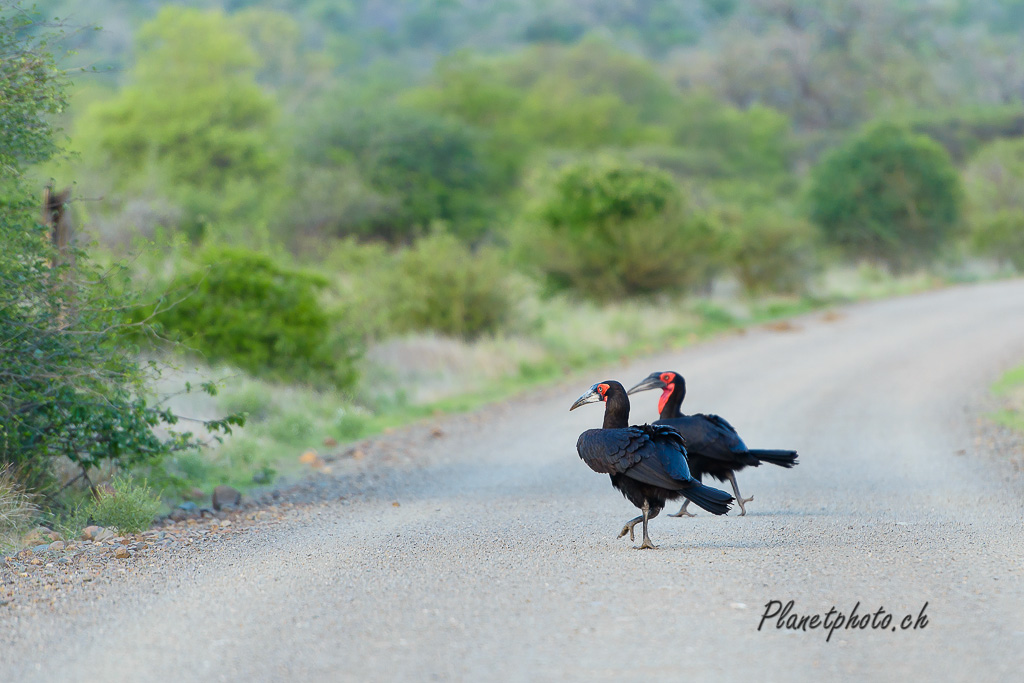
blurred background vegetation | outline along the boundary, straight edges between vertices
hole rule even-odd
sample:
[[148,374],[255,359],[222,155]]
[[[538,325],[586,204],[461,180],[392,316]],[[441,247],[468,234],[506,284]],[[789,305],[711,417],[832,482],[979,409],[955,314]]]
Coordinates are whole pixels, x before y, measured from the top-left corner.
[[[1024,270],[1024,0],[632,0],[470,2],[466,0],[236,0],[180,2],[104,0],[0,1],[0,159],[5,253],[0,258],[4,398],[0,405],[0,464],[13,468],[4,485],[54,492],[84,470],[91,481],[131,468],[173,495],[225,482],[244,487],[296,472],[297,455],[310,448],[329,449],[406,420],[497,396],[496,381],[506,390],[628,355],[686,343],[701,335],[836,301]],[[55,254],[37,217],[46,184],[71,190],[74,260]],[[223,416],[250,420],[219,448],[198,449],[209,434],[239,425]],[[196,433],[173,431],[183,414],[196,419]]]

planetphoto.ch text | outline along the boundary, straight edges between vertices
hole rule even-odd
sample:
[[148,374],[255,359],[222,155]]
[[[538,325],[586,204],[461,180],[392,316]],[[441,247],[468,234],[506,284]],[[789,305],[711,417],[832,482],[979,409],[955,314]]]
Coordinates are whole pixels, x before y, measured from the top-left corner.
[[820,629],[827,632],[826,642],[830,641],[835,630],[888,630],[894,632],[898,630],[915,630],[924,629],[928,624],[928,618],[926,614],[928,603],[924,603],[917,615],[907,614],[897,620],[895,615],[889,613],[881,606],[874,612],[861,613],[861,602],[857,602],[849,614],[839,611],[833,606],[825,614],[816,614],[802,615],[794,611],[795,601],[791,600],[785,603],[779,600],[771,600],[766,603],[758,628],[774,626],[777,630],[808,631]]

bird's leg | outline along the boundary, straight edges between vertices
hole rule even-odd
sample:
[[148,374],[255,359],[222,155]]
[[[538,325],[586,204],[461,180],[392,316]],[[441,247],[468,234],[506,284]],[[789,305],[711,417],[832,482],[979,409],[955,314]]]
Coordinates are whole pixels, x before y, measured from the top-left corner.
[[633,529],[636,524],[641,522],[644,518],[643,516],[639,516],[626,523],[622,530],[618,536],[620,538],[629,533],[631,541],[634,541],[634,533]]
[[741,495],[738,489],[738,485],[735,476],[733,472],[729,472],[729,476],[734,492],[736,500],[741,509],[741,512],[739,516],[745,516],[746,513],[744,504],[753,500],[753,496],[745,499],[741,497]]
[[697,516],[687,511],[687,508],[690,502],[689,500],[686,500],[681,508],[678,512],[674,514],[670,514],[669,516],[674,517],[684,517],[682,516],[691,517]]
[[[650,517],[651,519],[649,502],[645,500],[642,510],[643,532],[643,541],[639,548],[640,549],[657,549],[657,546],[653,545],[648,535],[648,522]],[[658,514],[659,510],[655,510],[653,517]]]

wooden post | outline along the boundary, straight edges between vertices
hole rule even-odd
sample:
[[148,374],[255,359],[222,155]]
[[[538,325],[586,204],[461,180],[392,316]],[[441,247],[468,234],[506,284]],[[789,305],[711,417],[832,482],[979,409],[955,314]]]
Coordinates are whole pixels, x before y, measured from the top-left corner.
[[73,256],[69,248],[72,234],[72,227],[70,214],[67,208],[71,193],[71,187],[67,187],[63,191],[55,192],[51,183],[44,188],[42,223],[50,228],[51,241],[56,251],[52,265],[56,266],[70,263]]

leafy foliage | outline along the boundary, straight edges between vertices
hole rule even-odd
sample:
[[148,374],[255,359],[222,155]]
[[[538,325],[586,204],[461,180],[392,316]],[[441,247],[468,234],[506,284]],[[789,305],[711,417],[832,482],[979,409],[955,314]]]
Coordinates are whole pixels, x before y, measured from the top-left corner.
[[140,30],[138,37],[138,59],[132,72],[133,80],[114,100],[98,102],[89,108],[77,132],[83,139],[95,144],[121,188],[137,187],[151,164],[166,185],[165,192],[186,207],[189,218],[185,227],[197,237],[207,224],[227,220],[258,219],[273,195],[267,191],[280,172],[280,160],[274,155],[270,132],[276,113],[275,103],[263,93],[255,81],[258,58],[238,26],[222,14],[168,6]]
[[745,290],[752,294],[779,293],[800,293],[805,290],[809,277],[817,270],[818,262],[814,228],[806,221],[774,210],[750,211],[743,215],[735,229],[730,231],[731,243],[729,262]]
[[144,481],[137,483],[129,477],[119,476],[112,480],[112,491],[100,489],[95,502],[89,510],[89,515],[96,524],[106,527],[113,527],[122,533],[137,533],[149,528],[161,504],[159,496]]
[[37,487],[45,481],[50,467],[46,457],[62,456],[86,470],[110,459],[123,466],[155,458],[173,450],[196,445],[190,433],[172,433],[161,437],[154,428],[174,426],[179,420],[171,411],[150,405],[145,387],[151,375],[141,368],[123,337],[129,323],[114,275],[97,270],[80,251],[74,265],[50,266],[53,255],[46,243],[46,232],[33,223],[29,204],[7,205],[0,222],[0,233],[15,250],[0,257],[0,419],[0,463],[12,463],[27,481]]
[[[52,459],[64,457],[85,471],[107,461],[125,465],[157,457],[195,442],[191,435],[170,430],[160,435],[153,428],[173,426],[177,421],[175,414],[150,404],[145,386],[150,375],[140,367],[125,339],[127,301],[118,292],[117,269],[101,270],[79,249],[55,250],[47,228],[37,222],[38,206],[22,177],[23,165],[45,157],[56,150],[42,116],[60,107],[63,80],[43,42],[32,39],[25,22],[31,14],[16,10],[17,22],[2,14],[0,38],[14,62],[28,67],[22,71],[6,63],[0,70],[0,91],[17,94],[10,112],[26,127],[1,138],[0,241],[5,247],[0,254],[0,466],[10,465],[29,489],[40,489],[50,480]],[[232,419],[217,426],[230,430]],[[2,9],[20,10],[16,2]]]
[[669,174],[653,168],[600,155],[570,164],[556,172],[549,191],[527,219],[523,237],[524,257],[534,260],[555,287],[569,287],[586,296],[602,299],[704,285],[720,261],[722,240],[715,223],[686,211],[682,195]]
[[19,168],[50,158],[57,150],[53,137],[52,120],[46,115],[60,112],[65,105],[64,90],[67,84],[66,77],[56,66],[48,45],[49,34],[36,16],[20,7],[21,3],[5,0],[0,3],[0,182],[18,173]]
[[882,124],[870,128],[831,153],[813,170],[810,197],[812,219],[820,226],[827,241],[840,247],[850,256],[879,260],[896,270],[920,263],[935,255],[960,227],[962,191],[957,173],[944,149],[932,140],[892,125]]
[[499,332],[509,323],[515,308],[515,288],[510,285],[510,274],[496,251],[485,247],[472,252],[454,236],[438,231],[396,255],[388,286],[393,330],[400,332],[414,330],[431,330],[460,337],[471,338]]
[[383,110],[325,110],[305,142],[307,154],[315,162],[328,167],[347,157],[354,161],[362,177],[383,199],[364,219],[362,231],[371,231],[392,239],[406,239],[424,231],[434,219],[449,222],[455,230],[468,237],[477,235],[486,227],[493,208],[489,194],[497,191],[497,172],[486,157],[483,134],[450,119],[411,109],[392,108]]
[[320,293],[327,284],[326,279],[308,272],[285,267],[268,255],[239,247],[213,247],[205,248],[198,259],[199,269],[179,276],[171,286],[169,296],[182,299],[169,307],[162,301],[157,307],[139,310],[137,316],[151,315],[174,338],[190,345],[213,361],[225,361],[253,373],[301,380],[320,385],[349,386],[354,380],[354,352],[351,344],[336,333],[333,319],[320,302]]
[[924,134],[943,145],[957,164],[962,164],[989,142],[1000,139],[1010,139],[1024,136],[1024,108],[1019,105],[972,108],[968,110],[939,110],[917,115],[909,120],[912,131]]
[[337,245],[324,267],[338,274],[340,297],[347,319],[366,339],[379,339],[408,332],[431,331],[470,339],[505,332],[517,322],[517,302],[526,289],[520,286],[520,280],[502,258],[503,254],[493,247],[483,246],[472,249],[437,223],[429,235],[416,241],[413,245],[391,248],[379,243],[363,243],[347,240]]
[[1024,185],[1024,139],[993,142],[981,150],[972,160],[965,172],[965,180],[968,216],[974,246],[982,253],[1001,261],[1011,263],[1018,271],[1024,271],[1024,194],[1021,190]]
[[602,41],[588,40],[574,46],[538,46],[505,58],[476,59],[460,55],[440,63],[434,83],[411,98],[418,105],[456,116],[470,124],[494,131],[502,139],[555,147],[593,149],[598,147],[666,141],[671,135],[666,123],[671,117],[679,95],[648,62],[625,53]]

